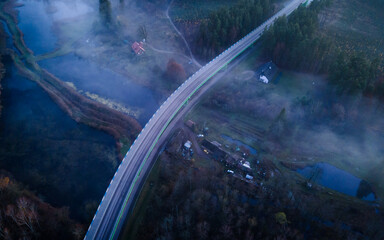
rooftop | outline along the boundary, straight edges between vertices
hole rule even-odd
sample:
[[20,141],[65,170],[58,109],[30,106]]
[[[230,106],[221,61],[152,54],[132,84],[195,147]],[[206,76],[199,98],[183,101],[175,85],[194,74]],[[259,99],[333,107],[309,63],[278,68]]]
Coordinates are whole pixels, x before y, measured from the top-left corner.
[[137,54],[135,55],[140,55],[144,53],[145,51],[143,42],[137,43],[139,42],[134,42],[132,45],[132,50]]

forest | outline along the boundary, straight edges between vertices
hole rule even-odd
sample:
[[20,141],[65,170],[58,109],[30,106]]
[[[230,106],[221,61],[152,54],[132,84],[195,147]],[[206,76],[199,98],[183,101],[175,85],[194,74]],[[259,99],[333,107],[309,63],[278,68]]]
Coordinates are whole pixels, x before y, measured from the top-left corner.
[[367,56],[361,51],[348,51],[343,48],[337,47],[336,39],[329,37],[322,33],[322,30],[319,26],[319,21],[318,16],[319,12],[329,5],[331,1],[314,1],[309,8],[301,7],[288,18],[284,17],[278,19],[274,25],[266,31],[262,37],[263,49],[265,57],[270,58],[280,67],[288,69],[297,70],[314,73],[328,74],[330,82],[334,85],[339,93],[355,94],[361,93],[367,96],[373,95],[383,98],[384,94],[383,62],[376,58]]
[[223,7],[217,11],[211,13],[208,19],[204,20],[201,25],[195,41],[195,51],[200,57],[206,60],[212,59],[214,57],[219,54],[231,45],[246,35],[261,23],[274,12],[273,0],[242,0],[232,7]]

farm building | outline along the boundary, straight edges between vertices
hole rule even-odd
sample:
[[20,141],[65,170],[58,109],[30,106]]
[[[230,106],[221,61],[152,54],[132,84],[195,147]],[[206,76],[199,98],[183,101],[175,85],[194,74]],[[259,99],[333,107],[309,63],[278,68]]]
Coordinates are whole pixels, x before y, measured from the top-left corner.
[[142,55],[145,51],[143,42],[137,43],[139,42],[134,42],[132,45],[132,49],[135,53],[137,55]]

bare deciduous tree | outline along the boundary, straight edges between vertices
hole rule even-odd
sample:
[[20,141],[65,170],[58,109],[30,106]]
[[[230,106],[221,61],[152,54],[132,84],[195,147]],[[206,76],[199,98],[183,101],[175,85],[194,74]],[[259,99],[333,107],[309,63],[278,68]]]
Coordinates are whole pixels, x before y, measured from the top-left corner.
[[28,227],[31,232],[34,232],[34,226],[33,228],[34,223],[38,223],[38,217],[36,209],[34,204],[26,198],[22,197],[17,200],[18,212],[16,216],[20,224],[20,225],[24,225]]
[[6,209],[5,215],[9,217],[19,226],[26,226],[29,230],[31,233],[35,232],[34,225],[36,223],[38,223],[38,217],[37,212],[35,206],[31,201],[24,197],[20,197],[17,201],[17,208],[13,205],[8,205]]

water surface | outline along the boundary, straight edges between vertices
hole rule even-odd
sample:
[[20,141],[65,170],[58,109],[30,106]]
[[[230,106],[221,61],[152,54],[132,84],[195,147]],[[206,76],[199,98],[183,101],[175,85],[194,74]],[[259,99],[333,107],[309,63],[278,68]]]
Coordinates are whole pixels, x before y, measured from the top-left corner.
[[[314,165],[306,167],[302,169],[296,171],[308,179],[311,179],[315,182],[321,185],[332,189],[350,196],[358,196],[358,192],[359,188],[364,183],[362,180],[347,172],[335,167],[335,166],[325,163],[318,163]],[[362,199],[370,201],[375,201],[375,196],[373,192],[368,192],[363,194]]]
[[18,2],[24,5],[18,8],[19,12],[19,21],[18,25],[21,30],[24,34],[24,40],[27,46],[36,54],[41,54],[49,52],[54,50],[56,46],[57,39],[53,32],[53,21],[52,17],[48,12],[48,1],[22,0]]
[[69,54],[67,55],[41,61],[38,63],[42,66],[65,82],[72,82],[78,90],[85,91],[96,94],[100,96],[122,104],[128,107],[138,108],[143,111],[138,118],[139,122],[143,125],[147,122],[159,106],[154,96],[153,91],[148,88],[140,86],[129,79],[108,69],[103,68],[92,62],[78,57],[73,54]]

